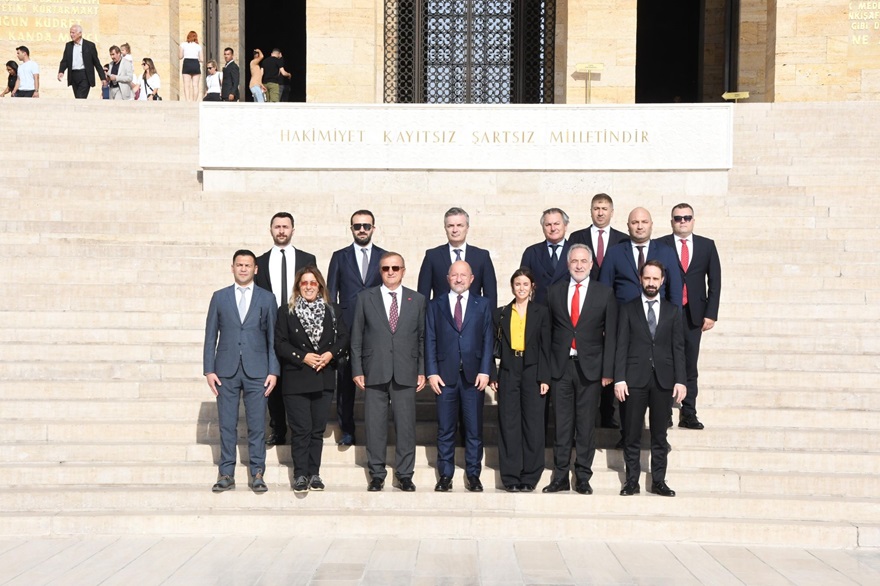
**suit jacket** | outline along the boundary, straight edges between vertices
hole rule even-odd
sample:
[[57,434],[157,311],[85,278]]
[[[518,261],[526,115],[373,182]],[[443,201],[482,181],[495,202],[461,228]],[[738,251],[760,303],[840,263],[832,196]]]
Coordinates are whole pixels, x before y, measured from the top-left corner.
[[251,302],[243,323],[240,318],[235,295],[235,285],[214,292],[210,303],[206,321],[203,361],[204,374],[214,373],[219,377],[230,377],[234,375],[240,362],[248,378],[263,379],[270,374],[280,375],[280,367],[274,349],[274,336],[277,311],[274,296],[257,287],[253,287]]
[[[254,279],[255,285],[273,293],[269,268],[271,249],[256,259],[257,273]],[[302,268],[310,265],[317,266],[316,259],[314,255],[296,248],[295,253],[294,274],[288,274],[288,282],[290,287],[294,283],[295,273]]]
[[529,268],[533,273],[535,280],[535,293],[533,301],[537,303],[546,304],[547,291],[549,287],[561,280],[568,279],[569,275],[566,258],[571,242],[567,239],[559,252],[559,260],[555,268],[552,265],[547,240],[528,246],[523,253],[520,266]]
[[[297,315],[290,312],[288,307],[279,307],[275,328],[275,343],[274,347],[282,367],[282,385],[281,389],[283,394],[298,394],[322,391],[331,391],[335,389],[337,361],[349,349],[349,332],[339,307],[332,303],[325,311],[322,334],[316,347],[312,342]],[[329,350],[334,358],[330,365],[318,371],[302,363],[307,353],[323,354]]]
[[239,67],[234,61],[230,61],[223,67],[223,77],[221,91],[221,96],[223,101],[228,101],[228,95],[233,94],[236,100],[240,99],[239,90],[240,72]]
[[[590,275],[590,279],[598,279],[601,268],[598,263],[596,252],[593,248],[592,235],[592,231],[597,229],[592,225],[586,228],[573,232],[569,238],[571,244],[580,243],[585,245],[591,250],[593,263]],[[605,254],[606,258],[610,247],[625,241],[629,241],[628,234],[612,228],[610,226],[606,229],[605,248]]]
[[345,319],[345,323],[351,325],[353,321],[356,300],[359,293],[369,288],[380,286],[382,282],[379,267],[379,260],[386,251],[378,246],[373,245],[369,263],[366,282],[362,281],[360,260],[352,244],[333,253],[328,269],[327,280],[328,293],[331,301],[339,303]]
[[426,320],[425,355],[426,376],[439,375],[448,386],[453,386],[461,370],[467,382],[474,383],[479,373],[491,376],[494,360],[493,349],[494,343],[492,314],[494,309],[485,298],[469,293],[461,331],[456,328],[448,297],[444,294],[433,299],[428,306]]
[[[706,317],[712,320],[717,320],[720,299],[721,283],[721,270],[720,259],[714,241],[697,235],[693,235],[693,250],[689,250],[690,256],[688,271],[683,270],[680,261],[677,265],[681,278],[687,286],[688,292],[688,303],[684,308],[694,325],[700,325]],[[659,239],[677,252],[674,234],[670,234]]]
[[[118,69],[116,75],[116,81],[123,100],[129,100],[133,99],[133,96],[130,84],[134,78],[133,71],[133,65],[130,60],[123,58],[120,60]],[[112,72],[112,61],[110,71]]]
[[[631,242],[627,240],[614,246],[606,253],[603,265],[599,275],[599,280],[604,284],[612,288],[619,303],[623,304],[641,296],[642,289],[635,259],[632,250]],[[680,270],[674,270],[678,261],[675,249],[671,249],[657,239],[651,240],[646,260],[658,260],[665,266],[665,280],[660,292],[660,296],[681,308],[682,302],[682,282]]]
[[641,296],[621,306],[619,314],[614,382],[626,381],[628,386],[638,388],[648,387],[652,374],[656,374],[658,385],[665,390],[671,390],[675,384],[685,384],[687,380],[685,365],[683,326],[679,307],[664,300],[660,300],[659,316],[655,336],[651,337],[642,303]]
[[385,309],[380,286],[362,291],[357,298],[351,333],[351,354],[352,376],[365,376],[365,385],[381,385],[394,381],[401,386],[416,387],[418,376],[425,373],[424,355],[425,339],[425,298],[417,292],[405,287],[398,287],[399,320],[396,331],[392,333]]
[[[96,70],[99,77],[103,82],[106,79],[102,64],[98,56],[96,46],[93,42],[83,39],[82,42],[82,55],[85,75],[88,82],[91,87],[96,86],[95,75]],[[62,59],[59,65],[58,73],[64,73],[64,71],[72,68],[74,42],[70,41],[66,43]],[[69,73],[67,77],[68,86],[72,85],[72,81]]]
[[[443,245],[427,250],[420,269],[418,280],[418,291],[427,299],[440,297],[449,292],[447,276],[451,263],[448,242]],[[497,281],[494,267],[488,251],[468,244],[466,250],[466,260],[470,266],[474,276],[469,292],[486,298],[490,303],[491,307],[497,307]]]
[[613,378],[615,341],[617,328],[617,303],[610,288],[590,278],[576,327],[572,325],[568,300],[568,291],[570,280],[560,282],[551,287],[548,296],[548,308],[550,313],[552,334],[551,343],[551,375],[553,379],[559,379],[563,376],[569,356],[572,340],[576,342],[579,363],[581,371],[588,380],[597,381],[603,378]]
[[[537,365],[537,382],[551,384],[550,367],[550,354],[551,330],[550,313],[546,306],[531,301],[527,306],[525,334],[525,346],[522,359],[525,367]],[[508,370],[511,363],[515,358],[511,346],[510,317],[513,311],[514,301],[507,305],[496,309],[493,318],[496,334],[500,340],[500,370]]]

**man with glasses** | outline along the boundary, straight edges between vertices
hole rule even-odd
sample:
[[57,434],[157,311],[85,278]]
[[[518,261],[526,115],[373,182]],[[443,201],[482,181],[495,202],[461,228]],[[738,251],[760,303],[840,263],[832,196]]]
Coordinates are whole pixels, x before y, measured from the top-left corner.
[[230,47],[226,47],[223,52],[225,63],[223,70],[223,76],[221,92],[221,100],[232,102],[239,100],[239,89],[240,71],[238,66],[234,61],[234,50]]
[[695,221],[693,207],[686,203],[680,203],[673,208],[671,222],[673,233],[659,239],[677,252],[679,273],[683,283],[682,297],[683,309],[682,314],[685,348],[685,359],[687,375],[687,394],[682,402],[678,426],[683,428],[699,430],[705,427],[697,418],[696,401],[698,390],[698,360],[702,333],[713,328],[718,316],[721,286],[721,268],[719,255],[713,240],[693,234]]
[[364,392],[366,448],[370,477],[367,491],[376,492],[383,490],[387,474],[385,460],[387,445],[388,409],[389,401],[392,408],[396,439],[396,459],[395,472],[401,491],[414,492],[416,488],[412,480],[415,460],[416,418],[416,393],[425,387],[425,298],[417,292],[402,286],[405,269],[404,257],[394,252],[384,252],[379,261],[382,285],[365,290],[358,295],[351,333],[351,365],[354,383]]
[[[382,285],[379,267],[379,258],[387,251],[373,244],[371,240],[375,230],[375,221],[373,213],[368,210],[357,210],[350,218],[350,230],[355,242],[333,253],[329,266],[327,280],[328,291],[331,302],[337,302],[343,311],[344,324],[352,324],[358,294],[365,290]],[[350,360],[345,360],[338,369],[337,394],[337,413],[341,434],[339,445],[354,445],[355,439],[354,404],[355,400],[355,387],[352,377]]]
[[[273,239],[273,247],[255,260],[258,271],[255,278],[256,285],[274,294],[276,299],[276,307],[286,307],[293,291],[296,272],[306,266],[317,266],[316,257],[312,254],[295,248],[292,244],[292,237],[295,231],[293,216],[287,212],[277,212],[270,221],[270,233]],[[281,392],[269,396],[268,406],[271,432],[266,439],[266,445],[283,445],[286,441],[287,424],[286,415]]]

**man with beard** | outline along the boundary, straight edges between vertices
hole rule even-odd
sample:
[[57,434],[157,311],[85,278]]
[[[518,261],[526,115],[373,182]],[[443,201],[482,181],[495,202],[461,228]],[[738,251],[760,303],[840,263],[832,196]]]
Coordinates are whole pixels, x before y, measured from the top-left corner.
[[[256,260],[257,271],[255,279],[256,285],[274,294],[278,307],[287,307],[294,283],[296,271],[306,266],[317,266],[315,255],[294,248],[291,243],[294,232],[294,218],[289,212],[278,212],[270,220],[270,231],[275,245]],[[287,421],[281,393],[274,393],[269,396],[268,407],[270,418],[270,433],[266,439],[266,445],[282,445],[286,442]]]
[[[357,210],[350,218],[350,229],[354,240],[352,244],[334,252],[329,265],[327,280],[328,290],[331,302],[338,302],[343,312],[343,320],[345,324],[353,324],[357,295],[362,291],[382,284],[379,268],[379,259],[387,251],[372,244],[371,240],[375,230],[375,221],[373,213],[368,210]],[[355,387],[352,376],[350,361],[346,360],[337,370],[337,414],[341,432],[340,445],[354,445],[355,441],[354,404],[355,398]]]
[[667,420],[671,400],[681,401],[687,393],[683,330],[680,307],[658,297],[663,284],[665,268],[662,263],[652,260],[646,262],[640,272],[642,292],[639,297],[622,306],[619,313],[615,359],[615,395],[622,405],[627,402],[624,445],[624,459],[626,466],[626,480],[619,495],[629,496],[639,493],[641,431],[646,411],[650,406],[649,423],[651,439],[651,455],[652,493],[673,498],[675,493],[665,482],[667,459]]

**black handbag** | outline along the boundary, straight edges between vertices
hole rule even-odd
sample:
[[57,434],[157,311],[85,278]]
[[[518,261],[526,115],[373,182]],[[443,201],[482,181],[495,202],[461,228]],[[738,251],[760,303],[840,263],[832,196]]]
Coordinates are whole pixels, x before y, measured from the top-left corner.
[[508,306],[504,306],[501,310],[499,317],[499,323],[496,332],[494,340],[493,351],[494,356],[497,360],[501,358],[501,354],[503,339],[503,329],[502,331],[503,323],[504,311]]
[[[162,101],[162,97],[157,93],[153,94],[152,97],[148,97],[148,99],[152,99],[154,101]],[[148,91],[152,93],[153,90],[147,81],[146,77],[143,78],[144,83],[146,86]]]

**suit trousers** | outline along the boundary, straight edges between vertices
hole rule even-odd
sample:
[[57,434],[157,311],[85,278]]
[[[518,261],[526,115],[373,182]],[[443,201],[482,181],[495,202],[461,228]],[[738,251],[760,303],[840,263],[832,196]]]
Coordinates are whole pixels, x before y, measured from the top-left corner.
[[343,434],[349,434],[354,438],[355,431],[354,408],[356,389],[353,381],[351,365],[350,359],[340,361],[338,371],[336,401],[337,417],[338,423]]
[[557,480],[568,476],[570,467],[572,443],[575,442],[575,478],[580,481],[589,481],[592,476],[592,464],[595,452],[595,425],[602,386],[601,380],[591,381],[584,376],[576,360],[569,360],[562,377],[555,381],[552,389],[556,427],[554,454],[554,470],[553,479]]
[[702,333],[702,323],[694,324],[689,316],[689,312],[685,309],[682,313],[683,328],[685,344],[685,356],[687,393],[682,403],[680,415],[683,417],[696,416],[696,401],[698,393],[698,363]]
[[537,365],[523,366],[523,358],[517,357],[500,372],[497,396],[500,439],[499,444],[499,463],[502,485],[507,486],[521,484],[537,485],[544,470],[544,453],[545,445],[544,416],[546,400],[540,393],[540,385],[537,379]]
[[450,385],[441,387],[441,394],[435,396],[437,411],[437,467],[439,476],[451,477],[454,475],[455,435],[459,420],[459,409],[461,410],[465,441],[465,450],[466,476],[480,477],[483,454],[483,411],[485,392],[477,390],[475,386],[464,378],[464,374],[460,372],[457,380]]
[[[287,425],[286,411],[282,393],[277,393],[273,392],[269,397],[267,402],[269,417],[269,424],[271,432],[278,438],[283,440],[287,437],[288,423]],[[282,375],[277,376],[277,383],[276,387],[280,390],[282,383]]]
[[265,379],[249,378],[240,363],[237,372],[231,377],[218,377],[221,383],[217,399],[221,449],[219,468],[219,474],[234,476],[236,459],[237,427],[239,412],[239,401],[243,399],[248,432],[249,471],[251,475],[264,471],[266,454],[265,441],[265,417],[266,401],[264,384]]
[[283,396],[287,417],[290,424],[291,438],[290,444],[294,468],[294,477],[320,475],[320,470],[324,436],[333,394],[332,390],[307,393],[290,393]]
[[84,70],[78,70],[68,69],[68,79],[74,95],[75,99],[87,99],[90,91],[90,87]]
[[624,458],[626,466],[626,480],[638,482],[641,470],[640,465],[641,436],[646,412],[649,408],[649,425],[651,440],[651,465],[652,483],[664,482],[667,464],[667,425],[668,409],[671,398],[671,390],[661,389],[653,375],[647,388],[638,388],[628,387],[629,395],[626,400],[626,434],[624,452]]
[[415,425],[416,418],[415,407],[416,388],[399,385],[393,381],[380,385],[367,385],[364,396],[366,444],[368,467],[371,477],[384,480],[387,475],[385,460],[386,460],[388,420],[388,405],[391,404],[396,438],[396,457],[395,474],[398,479],[412,477],[414,471],[416,438]]

